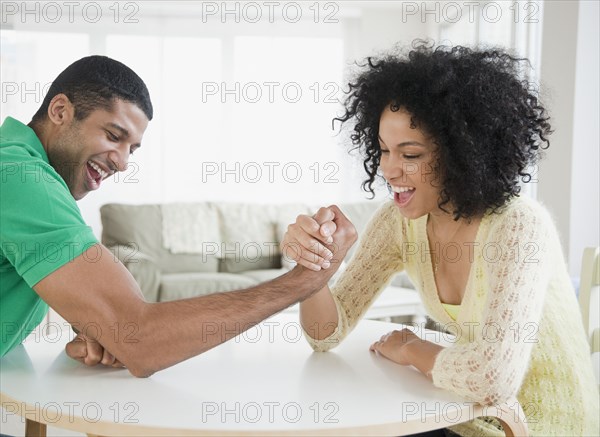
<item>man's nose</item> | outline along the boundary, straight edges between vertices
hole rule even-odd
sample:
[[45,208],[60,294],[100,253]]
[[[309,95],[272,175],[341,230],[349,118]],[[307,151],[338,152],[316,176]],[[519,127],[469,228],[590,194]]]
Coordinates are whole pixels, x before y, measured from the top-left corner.
[[117,172],[122,172],[126,170],[128,166],[129,155],[129,148],[125,149],[126,148],[122,147],[117,150],[113,151],[109,156],[109,158],[115,168]]

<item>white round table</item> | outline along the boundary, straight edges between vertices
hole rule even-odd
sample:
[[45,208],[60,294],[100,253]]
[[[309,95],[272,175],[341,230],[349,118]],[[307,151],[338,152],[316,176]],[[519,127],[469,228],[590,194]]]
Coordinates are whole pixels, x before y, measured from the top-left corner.
[[66,356],[64,349],[68,334],[60,341],[55,334],[51,339],[29,342],[16,348],[0,360],[0,386],[2,406],[7,414],[15,414],[27,418],[30,432],[44,434],[45,424],[96,435],[404,435],[454,425],[482,415],[500,416],[516,433],[527,433],[520,406],[482,407],[438,388],[413,368],[397,365],[369,351],[369,345],[384,334],[401,326],[389,323],[363,320],[341,345],[327,353],[314,353],[304,338],[297,317],[281,313],[224,344],[145,379],[134,378],[126,369],[88,368]]

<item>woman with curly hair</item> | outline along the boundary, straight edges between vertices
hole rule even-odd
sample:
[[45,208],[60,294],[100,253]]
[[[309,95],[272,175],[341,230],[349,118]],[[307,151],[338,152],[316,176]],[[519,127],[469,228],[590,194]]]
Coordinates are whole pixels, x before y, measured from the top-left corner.
[[[372,345],[371,350],[399,364],[413,366],[430,378],[433,384],[482,404],[499,404],[516,396],[525,411],[531,435],[599,435],[598,392],[576,296],[570,281],[555,224],[544,207],[532,200],[519,196],[519,180],[530,181],[529,169],[549,144],[550,124],[532,86],[518,77],[525,62],[499,50],[475,50],[462,47],[433,47],[421,41],[406,55],[392,54],[376,59],[371,58],[349,88],[341,123],[352,124],[351,141],[362,152],[367,178],[362,187],[373,194],[372,183],[381,175],[393,193],[393,200],[380,206],[365,229],[351,262],[332,288],[326,287],[301,303],[300,319],[307,338],[316,351],[327,351],[344,339],[396,273],[405,270],[419,292],[429,316],[457,337],[448,348],[422,340],[408,330],[390,332]],[[315,217],[301,216],[289,227],[281,246],[301,244],[305,250],[294,258],[300,264],[316,270],[329,267],[335,237],[335,218],[332,209],[322,208]],[[478,419],[439,432],[463,435],[504,435],[494,421]]]

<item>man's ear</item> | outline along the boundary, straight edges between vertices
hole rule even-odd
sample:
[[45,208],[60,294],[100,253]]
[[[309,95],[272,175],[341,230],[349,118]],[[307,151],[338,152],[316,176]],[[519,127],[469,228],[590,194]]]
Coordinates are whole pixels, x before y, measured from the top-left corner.
[[48,117],[51,122],[56,125],[59,126],[72,123],[71,122],[74,118],[74,107],[68,97],[64,94],[60,93],[53,97],[48,107]]

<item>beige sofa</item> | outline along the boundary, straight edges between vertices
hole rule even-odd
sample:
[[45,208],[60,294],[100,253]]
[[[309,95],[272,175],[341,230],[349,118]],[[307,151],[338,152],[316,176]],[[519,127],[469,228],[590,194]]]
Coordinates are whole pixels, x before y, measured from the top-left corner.
[[[293,223],[298,214],[314,213],[317,207],[299,204],[269,205],[203,202],[194,204],[147,205],[108,204],[101,207],[102,241],[126,266],[139,284],[148,301],[167,301],[244,288],[269,280],[284,273],[291,263],[282,256],[279,249],[279,243],[289,223]],[[373,213],[380,204],[375,202],[361,202],[338,205],[354,224],[360,234]],[[400,274],[391,284],[397,287],[413,288],[409,280]],[[414,300],[417,293],[411,290],[410,299]],[[193,244],[193,238],[201,239]],[[351,256],[353,248],[346,258]]]

